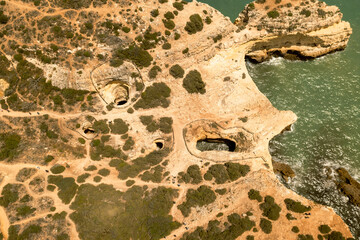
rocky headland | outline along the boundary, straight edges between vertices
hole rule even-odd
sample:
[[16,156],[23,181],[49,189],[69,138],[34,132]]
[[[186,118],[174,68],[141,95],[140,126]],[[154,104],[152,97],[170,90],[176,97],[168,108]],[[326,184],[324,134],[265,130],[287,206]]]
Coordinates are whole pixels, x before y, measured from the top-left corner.
[[[1,177],[0,218],[2,237],[8,239],[282,239],[353,239],[349,228],[331,208],[317,204],[287,189],[276,177],[268,146],[271,139],[295,122],[297,117],[292,111],[278,111],[258,89],[246,70],[245,57],[260,62],[272,56],[307,59],[316,57],[345,48],[351,32],[349,24],[340,20],[342,16],[337,8],[317,1],[260,0],[247,5],[234,24],[215,9],[203,3],[166,0],[139,0],[135,1],[111,0],[84,0],[78,1],[50,0],[14,1],[1,2],[0,29],[2,43],[0,51],[0,78],[7,82],[1,84],[0,143],[0,171]],[[294,175],[290,170],[280,166],[286,174]]]

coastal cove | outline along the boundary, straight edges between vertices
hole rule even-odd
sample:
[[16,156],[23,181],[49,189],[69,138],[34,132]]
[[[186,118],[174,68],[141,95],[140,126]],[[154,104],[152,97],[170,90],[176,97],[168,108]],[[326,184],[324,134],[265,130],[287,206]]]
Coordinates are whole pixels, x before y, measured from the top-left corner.
[[[360,238],[360,208],[348,202],[348,198],[337,190],[334,181],[327,176],[338,167],[344,167],[356,180],[360,180],[360,127],[358,123],[360,108],[360,70],[359,66],[360,56],[360,15],[353,9],[359,9],[360,2],[355,0],[342,1],[338,0],[327,0],[326,4],[338,6],[344,16],[344,20],[349,21],[353,30],[348,46],[345,50],[309,61],[292,61],[279,58],[274,58],[269,61],[258,64],[248,62],[247,66],[249,73],[261,92],[266,95],[274,106],[280,110],[291,110],[298,116],[298,120],[293,126],[292,132],[279,135],[270,142],[270,151],[274,160],[284,163],[289,164],[296,174],[295,178],[284,184],[299,194],[318,203],[330,206],[337,212],[350,227],[355,237]],[[240,11],[249,1],[244,2],[233,0],[222,1],[210,0],[201,0],[215,8],[234,21]]]

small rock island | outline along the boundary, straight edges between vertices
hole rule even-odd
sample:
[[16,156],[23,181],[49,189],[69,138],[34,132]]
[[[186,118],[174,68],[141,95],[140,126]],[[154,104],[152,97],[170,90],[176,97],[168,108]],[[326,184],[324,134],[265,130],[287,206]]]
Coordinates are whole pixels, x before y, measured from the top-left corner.
[[245,58],[259,63],[275,56],[293,59],[311,59],[345,48],[352,31],[349,23],[342,21],[342,15],[338,8],[316,0],[258,0],[246,6],[234,23],[210,6],[196,1],[162,0],[6,0],[0,2],[0,202],[0,239],[103,239],[140,240],[161,239],[201,240],[220,239],[354,239],[349,228],[330,207],[317,204],[286,188],[276,177],[268,147],[269,141],[293,124],[298,119],[292,111],[278,111],[258,89],[247,72]]

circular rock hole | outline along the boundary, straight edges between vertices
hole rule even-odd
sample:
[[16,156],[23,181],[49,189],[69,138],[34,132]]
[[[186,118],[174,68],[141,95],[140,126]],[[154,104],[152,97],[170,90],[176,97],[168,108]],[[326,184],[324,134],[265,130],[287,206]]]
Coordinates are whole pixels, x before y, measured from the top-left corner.
[[160,139],[156,140],[154,142],[156,146],[157,150],[160,150],[164,148],[164,140]]

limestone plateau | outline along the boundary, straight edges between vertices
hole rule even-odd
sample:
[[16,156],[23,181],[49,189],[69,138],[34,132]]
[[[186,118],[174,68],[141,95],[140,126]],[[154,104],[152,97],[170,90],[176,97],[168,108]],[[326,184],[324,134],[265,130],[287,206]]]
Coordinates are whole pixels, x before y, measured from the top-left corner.
[[295,122],[297,117],[292,111],[278,111],[258,89],[248,74],[245,64],[245,58],[260,62],[274,56],[281,56],[293,59],[313,58],[345,48],[351,33],[351,26],[343,20],[338,8],[315,0],[259,0],[246,6],[234,23],[213,8],[203,3],[166,0],[6,0],[0,2],[0,108],[0,209],[1,239],[145,239],[248,239],[352,239],[352,234],[344,222],[331,208],[317,204],[298,195],[281,184],[274,173],[268,144],[271,139]]

